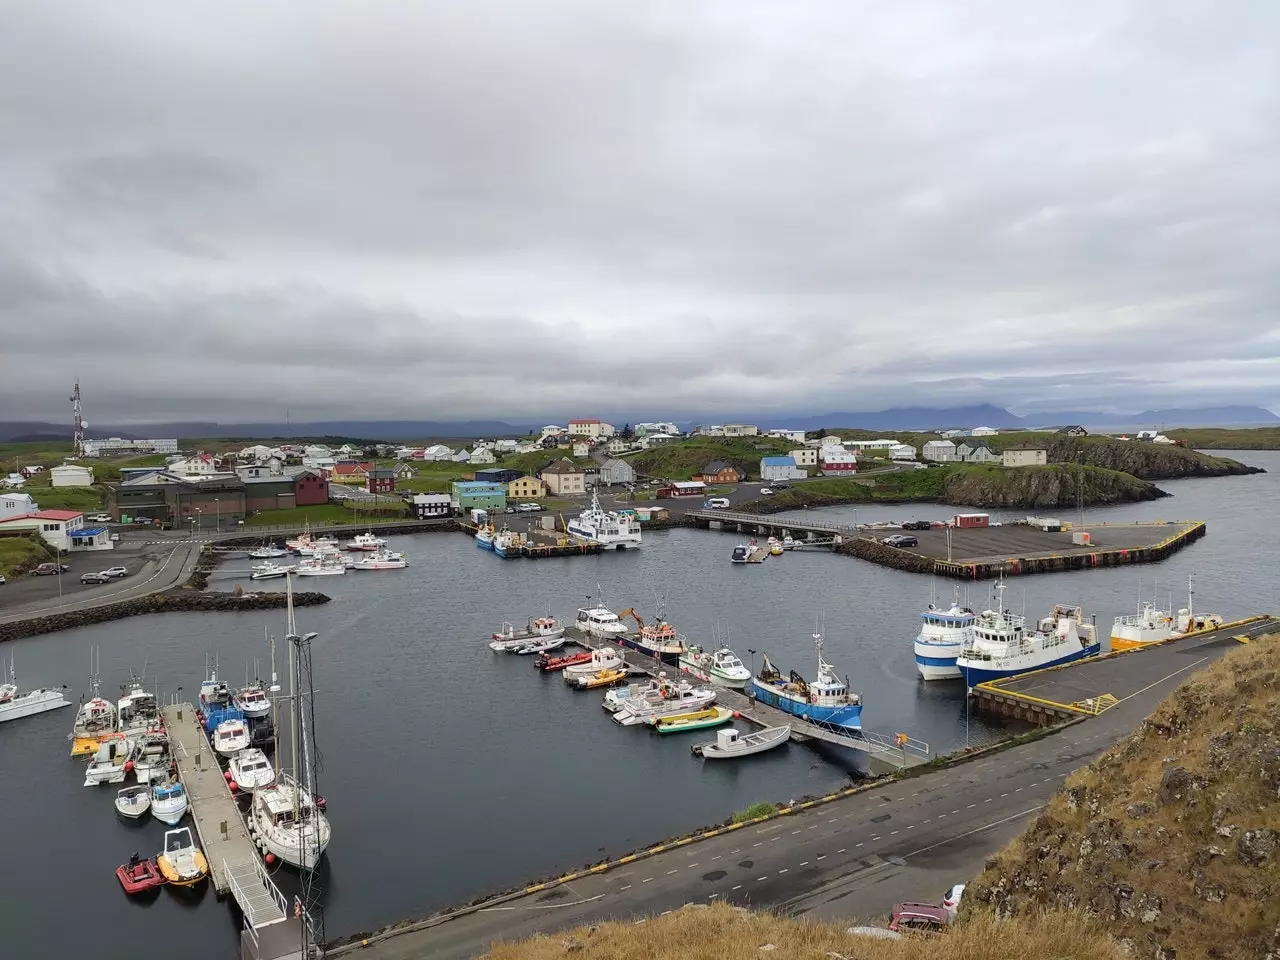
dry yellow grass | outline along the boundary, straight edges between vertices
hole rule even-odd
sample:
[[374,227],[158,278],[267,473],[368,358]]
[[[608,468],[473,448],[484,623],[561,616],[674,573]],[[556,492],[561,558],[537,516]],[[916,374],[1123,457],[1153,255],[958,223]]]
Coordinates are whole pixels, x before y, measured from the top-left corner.
[[[1126,956],[1106,934],[1079,914],[1043,913],[998,923],[988,917],[974,917],[941,937],[884,941],[847,933],[848,924],[812,923],[742,911],[724,904],[711,907],[680,910],[637,926],[630,922],[611,923],[538,937],[521,942],[497,944],[485,956],[486,960],[744,960],[1012,960],[1119,960]],[[768,943],[776,949],[761,950]]]

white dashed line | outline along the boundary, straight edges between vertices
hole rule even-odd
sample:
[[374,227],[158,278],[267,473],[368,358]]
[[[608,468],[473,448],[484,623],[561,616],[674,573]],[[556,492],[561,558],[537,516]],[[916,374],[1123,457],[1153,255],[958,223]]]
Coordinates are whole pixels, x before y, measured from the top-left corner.
[[833,818],[826,821],[829,823],[834,823],[836,822],[838,818]]
[[945,814],[939,814],[937,819],[941,819],[946,817],[949,815],[944,813]]
[[777,873],[782,874],[788,872],[788,868],[781,868]]
[[986,798],[984,801],[984,803],[988,803],[992,802],[992,799],[994,798]]
[[772,838],[769,842],[775,842],[780,840],[783,839],[781,836],[777,836]]
[[673,912],[672,908],[664,911],[659,915],[663,916],[667,915]]
[[708,896],[708,899],[714,899],[720,896],[719,895],[718,893],[713,893]]
[[1023,792],[1021,791],[1025,788],[1020,787],[1018,788],[1016,788],[1014,792]]
[[647,878],[643,880],[642,879],[642,883],[646,883],[650,882],[654,879],[651,877],[652,878]]
[[926,824],[931,822],[932,818],[928,818],[930,819],[925,819],[922,823]]
[[757,842],[753,844],[753,847],[758,847],[763,845],[763,842]]
[[[855,848],[858,848],[863,846],[864,845],[863,843],[859,843],[855,845]],[[844,851],[840,851],[838,852],[842,852]]]
[[768,879],[768,875],[764,875],[766,876],[759,877],[756,882],[761,882]]
[[804,861],[799,864],[800,868],[809,864],[809,861]]
[[674,869],[667,871],[667,875],[672,875],[678,872],[678,869]]
[[820,855],[816,857],[816,860],[820,861],[826,858],[826,855]]
[[907,825],[909,826],[905,829],[911,830],[909,829],[914,829],[915,824],[910,824],[912,825]]
[[897,830],[893,830],[895,831],[891,831],[891,836],[897,834],[901,831]]
[[953,814],[957,814],[960,812],[959,809],[955,809],[950,812]]
[[1002,795],[1001,793],[1001,798],[1006,798],[1010,795],[1007,793],[1003,793]]
[[[846,848],[841,848],[835,852],[839,853],[837,854],[846,852]],[[861,846],[861,844],[858,845]]]
[[712,857],[712,861],[717,860],[722,858],[722,855],[717,855]]
[[628,884],[619,888],[620,892],[626,890],[631,889],[632,885]]
[[699,863],[695,862],[693,863],[688,864],[688,868],[692,869],[693,868],[699,866]]
[[742,885],[736,885],[731,888],[732,891],[735,891],[741,889]]
[[798,830],[793,831],[791,835],[797,835],[801,833],[802,831],[798,829]]
[[633,925],[640,925],[644,923],[645,923],[647,918],[641,918],[641,919],[634,921]]
[[972,804],[968,804],[966,809],[971,809],[975,807],[977,803],[970,803]]

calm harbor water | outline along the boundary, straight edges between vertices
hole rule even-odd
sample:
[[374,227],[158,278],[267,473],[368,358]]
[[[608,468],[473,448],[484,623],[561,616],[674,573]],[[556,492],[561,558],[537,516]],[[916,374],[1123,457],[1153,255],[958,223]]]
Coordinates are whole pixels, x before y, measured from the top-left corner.
[[[703,765],[688,756],[689,737],[660,737],[610,723],[595,694],[574,694],[556,677],[539,676],[526,658],[493,656],[483,641],[504,620],[522,621],[547,606],[564,619],[598,591],[615,611],[631,605],[650,618],[663,594],[668,618],[695,643],[726,635],[740,654],[766,650],[780,667],[812,673],[814,622],[825,622],[826,655],[863,695],[868,729],[909,732],[943,753],[965,744],[965,703],[959,686],[917,682],[909,643],[931,588],[927,579],[821,553],[794,553],[755,567],[727,563],[735,534],[676,530],[651,534],[637,554],[504,563],[459,534],[431,534],[397,540],[413,561],[411,569],[317,581],[335,602],[298,611],[300,629],[320,631],[314,647],[320,782],[335,832],[327,857],[326,933],[332,938],[378,927],[718,821],[751,802],[820,793],[848,781],[849,772],[796,744],[744,764]],[[7,815],[0,889],[0,922],[15,956],[134,956],[140,944],[178,944],[191,960],[223,960],[234,955],[239,919],[211,894],[182,899],[165,889],[152,902],[127,902],[111,871],[133,851],[155,853],[164,829],[156,820],[123,824],[112,809],[113,788],[83,789],[83,764],[66,756],[70,709],[0,726],[0,807]],[[1104,626],[1154,589],[1182,606],[1187,573],[1198,573],[1196,608],[1234,616],[1278,609],[1275,541],[1262,526],[1280,500],[1280,452],[1239,454],[1269,474],[1164,483],[1175,499],[1087,512],[1085,520],[1203,518],[1210,535],[1162,565],[1030,577],[1013,581],[1006,601],[1036,617],[1058,601],[1078,601]],[[283,612],[228,615],[175,614],[143,617],[21,641],[11,646],[23,686],[68,684],[72,701],[84,690],[91,648],[100,647],[105,692],[143,667],[166,695],[194,698],[206,654],[218,654],[224,677],[234,683],[267,654],[264,631],[283,634]],[[858,521],[946,516],[946,507],[859,507]],[[245,583],[248,561],[231,560],[215,575],[214,589]],[[1000,733],[975,715],[967,723],[970,743],[985,743]],[[985,601],[985,586],[971,587],[973,603]],[[852,520],[851,507],[822,511]]]

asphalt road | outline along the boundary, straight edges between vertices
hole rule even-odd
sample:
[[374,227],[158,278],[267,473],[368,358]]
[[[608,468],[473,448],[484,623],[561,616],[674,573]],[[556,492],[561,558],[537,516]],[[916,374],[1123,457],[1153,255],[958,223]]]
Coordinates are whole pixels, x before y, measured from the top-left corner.
[[419,931],[391,938],[359,952],[366,960],[406,960],[431,957],[458,960],[479,955],[495,940],[520,938],[608,919],[628,919],[638,923],[690,903],[725,902],[826,919],[884,924],[893,903],[906,899],[938,902],[949,885],[974,878],[989,857],[1022,829],[1070,774],[1131,732],[1184,677],[1229,649],[1225,644],[1211,644],[1100,716],[998,754],[871,789],[850,798],[674,850]]

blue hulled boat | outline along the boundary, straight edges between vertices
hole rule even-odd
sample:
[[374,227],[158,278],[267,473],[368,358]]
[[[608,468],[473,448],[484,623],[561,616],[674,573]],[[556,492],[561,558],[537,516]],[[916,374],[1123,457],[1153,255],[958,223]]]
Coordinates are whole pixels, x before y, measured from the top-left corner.
[[849,691],[847,681],[843,682],[838,679],[832,666],[824,660],[821,653],[823,641],[821,634],[814,634],[818,665],[817,678],[810,683],[793,670],[786,680],[765,654],[759,675],[751,680],[751,689],[756,700],[804,720],[837,732],[855,734],[861,731],[860,717],[862,708],[860,695]]

